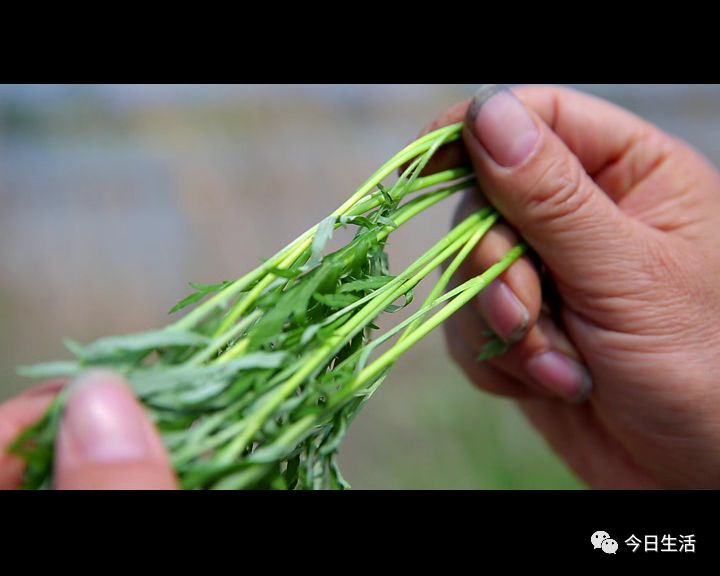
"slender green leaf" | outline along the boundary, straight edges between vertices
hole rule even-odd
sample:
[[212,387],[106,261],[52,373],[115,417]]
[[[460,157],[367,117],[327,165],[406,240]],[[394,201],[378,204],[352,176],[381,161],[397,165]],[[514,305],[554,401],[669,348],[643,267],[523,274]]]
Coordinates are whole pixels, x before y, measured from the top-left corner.
[[394,276],[387,276],[382,275],[378,276],[374,276],[345,283],[338,289],[340,293],[361,291],[373,290],[381,288],[394,279]]
[[392,197],[386,188],[380,183],[378,183],[377,186],[383,197],[384,203],[389,206],[390,206],[394,205],[394,201]]
[[129,352],[151,351],[168,347],[183,346],[200,346],[210,342],[209,338],[193,332],[170,328],[162,330],[101,338],[82,348],[80,352],[82,358],[86,360],[95,360]]
[[395,221],[388,217],[384,216],[380,215],[377,220],[379,225],[380,224],[381,224],[385,226],[389,226],[392,228],[398,228],[398,226]]
[[318,331],[322,326],[319,324],[315,324],[307,327],[303,332],[300,342],[301,345],[305,345],[314,338]]
[[314,299],[332,309],[341,309],[354,303],[360,298],[349,294],[321,294],[315,293],[313,296]]
[[311,419],[307,417],[288,426],[280,436],[270,445],[262,447],[255,451],[247,458],[247,462],[252,463],[267,463],[282,459],[288,455],[294,450],[297,443],[306,437],[311,431],[310,427]]
[[499,338],[494,336],[492,339],[485,343],[482,350],[477,359],[478,362],[483,362],[502,355],[506,353],[510,346]]
[[136,392],[144,396],[160,391],[171,389],[179,389],[207,384],[209,382],[225,382],[239,371],[255,369],[277,368],[281,366],[287,355],[285,352],[254,352],[224,363],[213,363],[199,366],[187,365],[142,369],[136,370],[130,374],[130,379]]
[[27,366],[21,366],[17,368],[17,374],[24,377],[41,379],[66,377],[75,376],[84,369],[76,362],[68,361],[57,361]]
[[323,252],[325,247],[332,237],[335,227],[337,216],[331,215],[326,218],[319,224],[313,240],[309,265],[313,265],[318,263],[321,261]]
[[63,344],[72,354],[78,358],[82,358],[84,352],[84,348],[81,344],[74,340],[70,339],[64,339]]
[[187,296],[170,309],[169,314],[172,314],[187,307],[196,302],[202,299],[208,294],[219,291],[232,284],[232,281],[225,281],[221,283],[208,285],[189,282],[189,285],[197,291]]
[[350,217],[343,217],[340,221],[344,224],[356,225],[362,228],[366,228],[371,230],[376,228],[377,226],[375,223],[366,217],[362,216],[352,216]]

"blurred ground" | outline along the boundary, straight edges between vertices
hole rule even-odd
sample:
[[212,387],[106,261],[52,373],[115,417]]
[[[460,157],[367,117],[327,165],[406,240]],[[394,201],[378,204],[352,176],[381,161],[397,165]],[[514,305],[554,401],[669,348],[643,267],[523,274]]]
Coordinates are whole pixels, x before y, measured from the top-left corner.
[[[187,281],[210,283],[240,275],[330,212],[388,157],[412,139],[423,125],[454,102],[472,95],[473,86],[0,86],[0,401],[28,384],[14,375],[15,365],[65,357],[62,337],[88,341],[100,336],[159,327],[167,321],[166,311],[187,292]],[[573,488],[579,485],[522,420],[510,403],[473,391],[447,359],[441,338],[436,335],[408,354],[355,423],[341,456],[345,475],[355,488]],[[591,85],[580,88],[622,104],[697,146],[717,164],[720,160],[720,86]],[[402,231],[391,245],[391,264],[397,269],[442,235],[449,223],[452,205],[438,207]]]

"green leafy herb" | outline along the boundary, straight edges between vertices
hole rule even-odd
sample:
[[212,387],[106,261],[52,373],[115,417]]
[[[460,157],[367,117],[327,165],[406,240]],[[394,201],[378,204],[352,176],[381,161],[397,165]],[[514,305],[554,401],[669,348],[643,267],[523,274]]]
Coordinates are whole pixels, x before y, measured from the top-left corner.
[[[338,209],[243,277],[213,285],[190,284],[195,291],[171,309],[171,313],[198,305],[163,330],[102,338],[85,346],[69,340],[64,343],[76,359],[19,368],[22,375],[38,378],[74,376],[95,365],[120,371],[129,381],[162,435],[183,488],[229,489],[348,489],[335,460],[345,433],[359,411],[390,373],[399,358],[506,270],[524,251],[523,245],[511,249],[504,258],[481,275],[447,292],[450,276],[498,217],[489,207],[467,217],[402,271],[391,276],[386,249],[394,232],[416,216],[472,185],[470,169],[462,168],[420,176],[433,154],[443,145],[460,137],[461,123],[426,134],[391,158]],[[61,393],[41,420],[21,434],[11,447],[27,464],[24,481],[25,488],[49,488],[52,484],[54,441],[68,392]],[[414,288],[450,259],[450,264],[418,310],[372,341],[380,316],[412,305]],[[328,245],[337,226],[357,225],[354,237],[339,249],[328,253]],[[391,186],[382,182],[404,165],[403,172]],[[491,343],[485,357],[500,350],[498,343]]]
[[199,301],[209,294],[223,289],[232,283],[229,281],[225,281],[218,284],[208,285],[189,283],[190,286],[196,290],[196,291],[183,299],[170,309],[169,314],[172,314],[189,306]]
[[493,337],[492,339],[485,343],[481,352],[477,359],[480,363],[502,355],[506,353],[510,346],[497,337]]

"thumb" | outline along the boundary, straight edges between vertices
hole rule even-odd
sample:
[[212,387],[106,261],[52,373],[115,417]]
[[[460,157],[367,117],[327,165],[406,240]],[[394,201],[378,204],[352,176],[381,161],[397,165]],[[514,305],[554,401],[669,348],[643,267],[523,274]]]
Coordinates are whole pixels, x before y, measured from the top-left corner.
[[536,251],[559,280],[574,285],[583,279],[595,283],[603,266],[612,267],[616,279],[618,262],[634,262],[631,252],[636,244],[630,240],[636,233],[634,224],[595,183],[585,170],[579,160],[537,114],[527,108],[510,90],[494,85],[483,85],[468,108],[464,140],[482,189],[488,198]]
[[123,379],[111,372],[97,371],[86,374],[75,382],[67,403],[56,444],[55,488],[60,489],[177,489],[177,482],[161,439]]

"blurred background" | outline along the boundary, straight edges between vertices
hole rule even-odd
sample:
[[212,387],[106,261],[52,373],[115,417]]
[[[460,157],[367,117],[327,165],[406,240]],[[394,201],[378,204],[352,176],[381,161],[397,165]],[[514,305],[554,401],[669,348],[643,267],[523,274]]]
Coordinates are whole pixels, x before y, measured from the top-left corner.
[[[215,86],[34,86],[0,86],[0,402],[31,383],[15,376],[16,365],[68,357],[61,340],[66,336],[84,343],[101,336],[157,328],[168,322],[167,310],[189,292],[187,282],[213,283],[241,275],[332,211],[383,162],[415,137],[419,129],[450,105],[473,94],[471,85]],[[440,334],[435,334],[406,356],[360,415],[342,448],[341,459],[345,476],[355,488],[583,488],[521,418],[511,403],[473,390],[449,360]],[[576,87],[623,105],[696,146],[718,165],[720,158],[720,85],[585,85]],[[454,202],[433,209],[394,235],[390,245],[391,265],[397,271],[443,235],[449,224]]]

